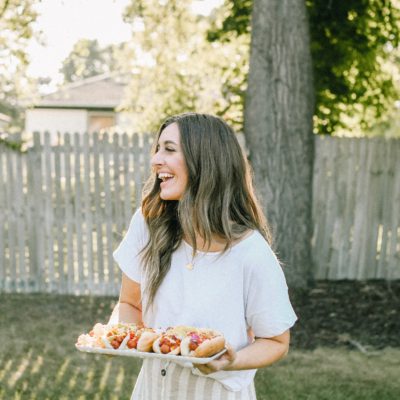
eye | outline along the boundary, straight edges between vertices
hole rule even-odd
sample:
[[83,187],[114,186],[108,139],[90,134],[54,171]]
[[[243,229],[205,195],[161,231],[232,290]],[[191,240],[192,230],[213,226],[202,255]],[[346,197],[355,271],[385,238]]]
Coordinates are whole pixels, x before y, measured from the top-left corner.
[[169,152],[174,152],[175,150],[175,149],[170,147],[166,147],[165,150]]

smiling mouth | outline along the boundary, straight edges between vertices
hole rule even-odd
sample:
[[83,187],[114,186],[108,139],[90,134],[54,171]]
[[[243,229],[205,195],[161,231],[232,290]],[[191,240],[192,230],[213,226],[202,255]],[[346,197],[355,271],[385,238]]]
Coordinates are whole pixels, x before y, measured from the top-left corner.
[[162,173],[158,174],[158,177],[163,183],[168,181],[174,178],[174,175],[166,173]]

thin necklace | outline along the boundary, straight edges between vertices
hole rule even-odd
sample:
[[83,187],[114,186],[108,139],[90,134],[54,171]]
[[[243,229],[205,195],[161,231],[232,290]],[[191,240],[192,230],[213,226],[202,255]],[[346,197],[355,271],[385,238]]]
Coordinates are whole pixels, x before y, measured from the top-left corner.
[[[193,254],[191,260],[188,256],[187,251],[187,247],[189,247],[189,245],[184,241],[183,241],[186,260],[187,261],[188,261],[185,266],[186,268],[187,269],[191,271],[192,270],[195,268],[195,259],[196,259],[198,255],[198,251],[196,250],[197,251]],[[205,252],[200,259],[197,259],[196,263],[203,257],[204,257]]]
[[188,261],[185,266],[187,270],[193,270],[194,268],[194,260],[197,254],[197,250],[195,254],[192,254],[192,259],[189,261],[188,262],[189,258],[187,252],[187,248],[188,246],[185,242],[183,243],[184,247],[186,261]]
[[[202,252],[196,251],[193,255],[192,253],[192,258],[190,259],[187,253],[187,247],[190,247],[193,251],[193,248],[183,240],[184,249],[185,253],[185,257],[187,262],[185,266],[187,270],[193,270],[198,262],[209,253],[201,251]],[[217,255],[221,253],[220,251],[216,251],[214,255]],[[198,258],[199,253],[202,256]]]

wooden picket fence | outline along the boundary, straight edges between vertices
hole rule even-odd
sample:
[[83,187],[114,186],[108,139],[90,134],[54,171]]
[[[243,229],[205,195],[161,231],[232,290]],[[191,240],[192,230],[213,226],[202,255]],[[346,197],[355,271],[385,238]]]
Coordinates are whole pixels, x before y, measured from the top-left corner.
[[[35,134],[33,146],[23,153],[0,146],[0,292],[49,292],[81,294],[99,294],[116,295],[119,289],[120,275],[111,255],[127,228],[133,211],[140,202],[142,188],[149,171],[151,138],[147,135],[97,135],[59,135],[57,144],[51,144],[49,134]],[[317,279],[400,279],[400,144],[399,140],[326,138],[316,137],[316,155],[314,167],[313,200],[313,221],[314,231],[312,245],[315,268],[314,275]]]
[[400,279],[400,140],[376,138],[345,138],[317,137],[316,142],[313,181],[313,224],[314,230],[312,242],[313,259],[315,267],[314,276],[318,279],[355,279],[359,280],[372,279]]
[[112,257],[113,250],[121,239],[129,223],[132,213],[139,203],[143,184],[149,171],[150,145],[149,135],[91,135],[58,135],[58,145],[50,145],[50,135],[34,134],[34,145],[24,154],[0,146],[0,281],[0,290],[4,291],[114,294],[118,292],[120,276]]

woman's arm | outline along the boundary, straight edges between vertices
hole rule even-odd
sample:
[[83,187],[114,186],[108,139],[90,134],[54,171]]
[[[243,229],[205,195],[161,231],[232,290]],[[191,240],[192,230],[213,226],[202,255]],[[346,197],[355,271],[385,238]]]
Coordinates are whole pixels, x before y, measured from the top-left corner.
[[280,335],[270,338],[256,338],[253,343],[236,352],[228,346],[228,351],[218,359],[204,365],[195,365],[202,373],[207,374],[221,370],[232,371],[237,370],[256,369],[268,366],[283,358],[288,352],[290,339],[290,332],[288,330]]
[[132,323],[142,323],[141,295],[141,291],[140,284],[132,280],[122,273],[122,280],[119,301],[114,308],[109,321],[109,324],[114,324],[119,322]]

